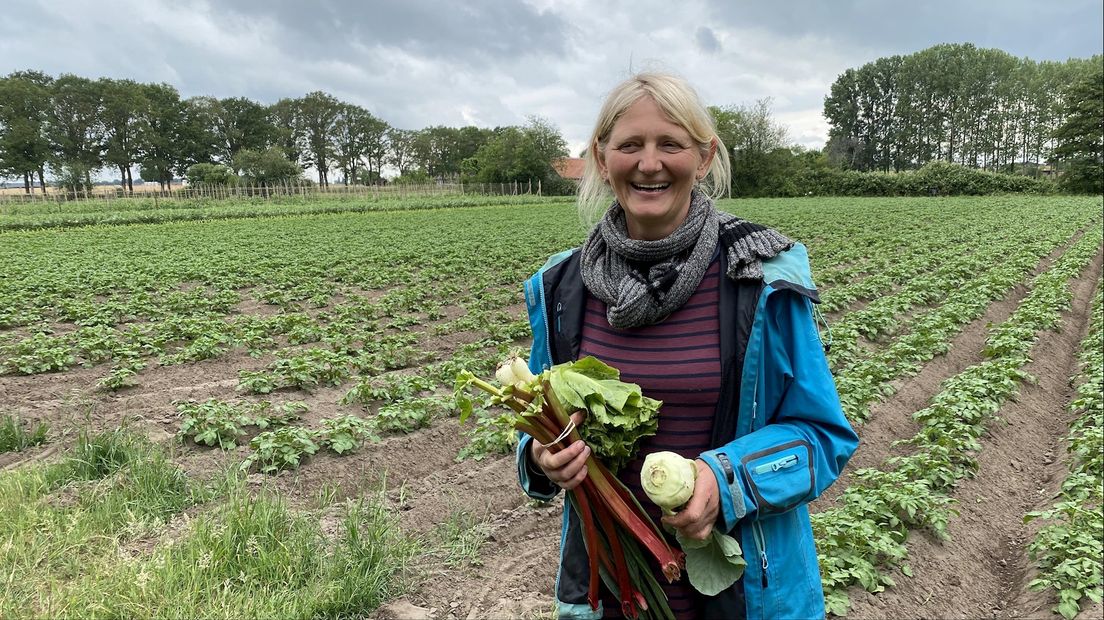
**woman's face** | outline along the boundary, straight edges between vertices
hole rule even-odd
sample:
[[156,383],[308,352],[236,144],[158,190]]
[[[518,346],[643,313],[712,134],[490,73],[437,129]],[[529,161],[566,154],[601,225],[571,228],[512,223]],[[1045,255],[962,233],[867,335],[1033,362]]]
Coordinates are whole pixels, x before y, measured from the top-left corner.
[[625,212],[630,238],[653,240],[669,236],[685,219],[689,209],[691,191],[697,180],[706,173],[716,148],[715,142],[705,157],[686,129],[670,120],[651,97],[645,96],[630,106],[614,124],[605,148],[596,150],[599,168]]

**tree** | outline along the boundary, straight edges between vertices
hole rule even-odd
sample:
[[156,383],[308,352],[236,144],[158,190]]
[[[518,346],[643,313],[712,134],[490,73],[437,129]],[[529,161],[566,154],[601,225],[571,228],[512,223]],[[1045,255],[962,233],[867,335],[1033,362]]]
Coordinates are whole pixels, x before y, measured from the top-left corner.
[[761,99],[752,106],[709,107],[718,135],[729,150],[732,167],[732,194],[737,195],[760,195],[772,166],[768,164],[768,156],[779,149],[786,149],[788,140],[786,128],[772,119],[769,99]]
[[265,149],[276,142],[276,129],[269,116],[268,108],[247,98],[237,97],[219,100],[218,105],[214,110],[212,131],[215,137],[215,150],[217,159],[227,165],[231,165],[238,152],[244,149],[260,151]]
[[1059,145],[1054,151],[1054,159],[1067,163],[1067,168],[1060,180],[1061,186],[1068,191],[1080,193],[1104,194],[1104,69],[1098,63],[1094,71],[1072,85],[1066,94],[1063,109],[1066,119],[1053,134]]
[[1086,64],[1099,64],[1099,55],[1093,59],[1073,59],[1063,62],[1038,62],[1016,58],[998,49],[981,49],[968,44],[942,44],[905,56],[882,57],[857,69],[849,69],[838,77],[824,103],[824,114],[830,125],[828,149],[834,163],[842,167],[863,171],[915,169],[935,159],[971,167],[998,170],[1036,170],[1054,146],[1053,133],[1064,117],[1061,104],[1063,88],[1084,73]]
[[198,163],[212,163],[220,156],[219,139],[215,129],[217,118],[221,111],[221,101],[212,97],[199,96],[182,100],[182,112],[179,132],[178,159],[174,172],[183,175],[189,166]]
[[148,181],[157,181],[163,189],[170,187],[174,172],[180,168],[185,158],[182,152],[183,143],[182,130],[185,120],[184,104],[175,88],[167,84],[144,84],[143,88],[146,102],[146,106],[142,113],[144,132],[142,138],[142,155],[139,166],[142,178]]
[[414,164],[413,152],[414,148],[414,140],[417,132],[411,130],[391,128],[387,131],[386,139],[388,148],[386,162],[397,169],[400,177],[404,176],[412,172]]
[[47,121],[51,104],[49,89],[52,79],[38,71],[15,72],[0,80],[0,173],[23,178],[25,193],[31,193],[34,183],[34,174],[38,175],[41,188],[45,193],[44,170],[51,156],[51,147],[47,134]]
[[343,104],[329,94],[320,91],[316,91],[308,94],[298,101],[298,107],[307,145],[311,158],[309,162],[317,169],[319,186],[329,186],[328,173],[335,155],[333,140],[334,129]]
[[140,157],[141,137],[144,129],[142,112],[147,106],[142,87],[136,82],[129,80],[114,80],[105,78],[99,81],[102,98],[102,116],[104,128],[105,146],[104,161],[118,168],[123,186],[133,193],[133,181],[131,167],[137,163]]
[[475,154],[464,161],[463,167],[466,180],[484,183],[520,183],[539,182],[552,193],[562,190],[560,178],[551,165],[554,160],[567,156],[566,143],[555,127],[548,122],[537,117],[530,117],[525,127],[507,127],[496,129],[491,137]]
[[439,179],[454,178],[460,175],[462,162],[476,154],[481,147],[489,140],[492,132],[488,130],[470,126],[461,128],[434,126],[416,132],[412,142],[412,155],[416,166],[431,177]]
[[[389,126],[364,108],[351,104],[341,104],[341,109],[334,126],[334,154],[336,166],[343,172],[346,184],[369,179],[373,183],[379,183],[387,147],[386,137]],[[367,163],[367,173],[362,175],[358,172],[362,163]]]
[[104,126],[102,120],[102,99],[100,85],[88,79],[65,73],[51,84],[51,103],[48,130],[55,156],[53,166],[60,174],[71,182],[78,181],[80,185],[70,185],[69,190],[91,189],[91,172],[101,167],[104,147]]
[[268,117],[273,129],[273,144],[281,150],[287,159],[302,168],[304,161],[304,153],[307,149],[306,144],[306,132],[298,100],[285,98],[268,108]]

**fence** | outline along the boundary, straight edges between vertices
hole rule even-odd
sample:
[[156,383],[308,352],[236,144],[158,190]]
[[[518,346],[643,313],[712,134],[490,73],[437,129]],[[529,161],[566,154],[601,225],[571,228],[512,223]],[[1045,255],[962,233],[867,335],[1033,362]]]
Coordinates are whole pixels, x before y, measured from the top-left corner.
[[38,190],[29,194],[11,189],[0,192],[0,204],[15,203],[56,203],[74,201],[104,201],[138,199],[168,200],[272,199],[287,197],[345,199],[369,199],[374,200],[453,195],[542,195],[541,180],[531,181],[524,183],[438,183],[423,185],[330,185],[325,187],[316,185],[277,184],[269,186],[253,186],[187,185],[173,189],[144,188],[131,192],[117,186],[100,186],[76,193],[50,188],[46,194]]

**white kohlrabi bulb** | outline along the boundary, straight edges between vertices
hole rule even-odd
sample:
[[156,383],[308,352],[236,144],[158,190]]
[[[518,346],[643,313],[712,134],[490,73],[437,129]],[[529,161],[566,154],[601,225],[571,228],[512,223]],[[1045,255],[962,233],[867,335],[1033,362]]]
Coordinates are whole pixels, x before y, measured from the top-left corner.
[[641,485],[651,501],[668,513],[684,505],[692,496],[696,482],[697,468],[695,462],[672,452],[649,453],[645,458],[641,472]]

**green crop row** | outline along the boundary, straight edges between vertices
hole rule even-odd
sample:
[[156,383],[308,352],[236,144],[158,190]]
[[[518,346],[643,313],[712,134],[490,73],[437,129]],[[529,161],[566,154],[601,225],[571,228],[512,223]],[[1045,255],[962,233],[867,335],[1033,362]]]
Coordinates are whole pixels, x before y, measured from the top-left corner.
[[[836,374],[836,381],[844,411],[850,420],[860,423],[868,418],[870,405],[894,393],[891,380],[918,373],[924,363],[948,350],[952,338],[959,333],[965,324],[983,315],[991,302],[999,298],[1024,280],[1025,276],[1036,266],[1039,259],[1051,250],[1056,238],[1061,238],[1063,230],[1056,230],[1052,236],[1042,236],[1015,246],[997,248],[1005,253],[1002,259],[980,275],[959,279],[953,276],[948,279],[953,285],[941,291],[944,295],[939,305],[929,310],[921,312],[904,321],[911,328],[874,353],[862,356],[850,353],[850,364],[844,364],[846,349],[832,360],[842,367]],[[893,308],[885,308],[884,321],[903,322],[897,319]],[[861,314],[869,317],[869,305]]]
[[1045,510],[1032,512],[1025,516],[1025,522],[1040,518],[1044,523],[1028,547],[1028,554],[1035,561],[1040,575],[1027,586],[1033,590],[1054,590],[1057,598],[1055,611],[1070,620],[1081,612],[1082,598],[1101,603],[1102,597],[1104,542],[1104,515],[1101,511],[1104,499],[1100,481],[1104,478],[1104,347],[1104,282],[1098,282],[1088,333],[1082,343],[1079,358],[1079,373],[1070,380],[1076,387],[1076,395],[1068,407],[1075,414],[1067,440],[1069,474],[1062,484],[1056,504]]
[[1098,223],[1077,241],[1048,270],[1033,279],[1030,293],[1024,298],[1010,318],[990,330],[984,361],[947,380],[929,406],[913,415],[922,427],[912,439],[902,442],[916,448],[913,454],[888,460],[884,470],[868,469],[853,473],[854,483],[839,499],[839,506],[812,515],[813,527],[821,557],[822,577],[828,610],[835,615],[845,615],[850,605],[846,589],[857,584],[874,593],[895,584],[886,569],[898,567],[908,576],[906,541],[910,530],[925,528],[940,536],[946,536],[946,523],[955,514],[949,492],[958,481],[973,474],[977,467],[976,454],[981,448],[979,438],[1002,404],[1015,395],[1021,382],[1029,378],[1021,368],[1029,362],[1028,353],[1042,331],[1055,328],[1073,296],[1068,285],[1100,250],[1101,230]]

